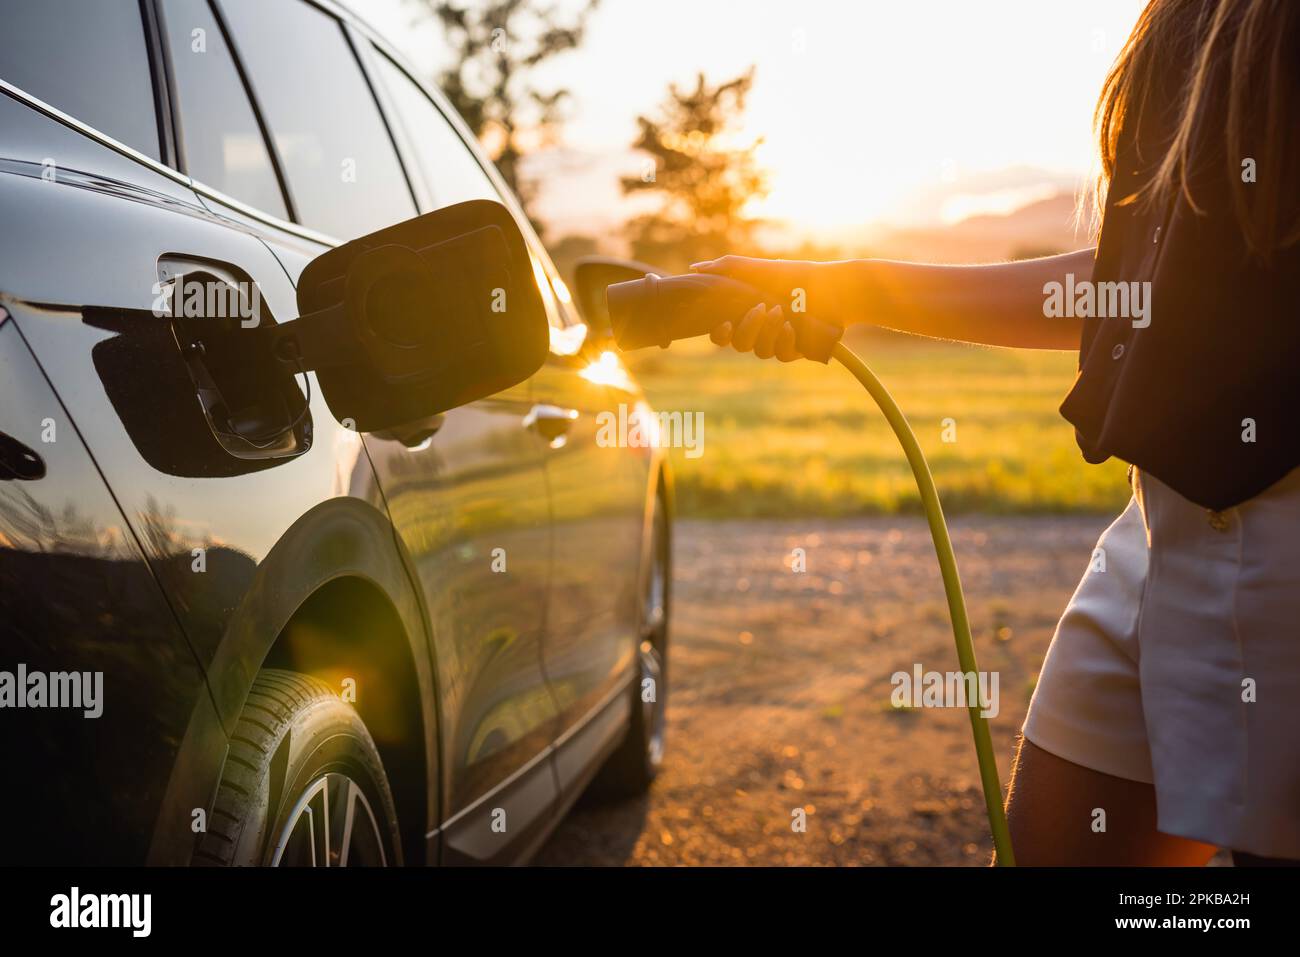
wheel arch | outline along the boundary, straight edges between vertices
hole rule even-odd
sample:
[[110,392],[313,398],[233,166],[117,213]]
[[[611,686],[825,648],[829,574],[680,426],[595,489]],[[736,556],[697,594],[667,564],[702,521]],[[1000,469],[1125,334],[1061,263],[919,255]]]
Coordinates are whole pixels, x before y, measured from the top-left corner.
[[330,580],[307,597],[284,627],[262,662],[261,669],[277,668],[318,677],[337,692],[356,691],[346,696],[365,724],[379,752],[391,787],[402,832],[403,857],[412,863],[424,860],[429,810],[427,800],[432,787],[427,768],[426,743],[434,734],[433,727],[426,727],[413,650],[397,607],[373,580],[347,574]]
[[[437,686],[424,609],[385,513],[359,498],[341,497],[323,501],[299,517],[262,559],[238,606],[232,611],[206,674],[221,726],[228,737],[234,727],[258,672],[264,667],[281,667],[316,675],[342,691],[344,678],[355,679],[356,707],[378,746],[397,804],[405,859],[410,863],[433,860],[434,845],[428,838],[439,819],[439,759]],[[155,832],[151,860],[177,864],[181,827],[186,845],[192,848],[191,809],[200,806],[210,809],[225,760],[225,749],[212,747],[212,734],[186,734]],[[190,726],[200,725],[201,703]]]

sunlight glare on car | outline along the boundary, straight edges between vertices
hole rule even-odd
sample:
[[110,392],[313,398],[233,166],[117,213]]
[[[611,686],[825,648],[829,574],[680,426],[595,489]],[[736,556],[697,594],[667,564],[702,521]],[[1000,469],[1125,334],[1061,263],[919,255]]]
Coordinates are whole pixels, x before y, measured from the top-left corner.
[[635,390],[633,382],[616,354],[611,351],[604,351],[598,358],[579,371],[581,377],[595,384],[610,386],[631,392]]
[[573,356],[578,354],[586,340],[587,328],[584,324],[579,323],[571,326],[562,327],[550,326],[549,331],[550,343],[549,347],[552,354],[559,356]]
[[555,295],[560,302],[567,305],[572,303],[572,296],[567,286],[562,279],[556,275],[551,282]]

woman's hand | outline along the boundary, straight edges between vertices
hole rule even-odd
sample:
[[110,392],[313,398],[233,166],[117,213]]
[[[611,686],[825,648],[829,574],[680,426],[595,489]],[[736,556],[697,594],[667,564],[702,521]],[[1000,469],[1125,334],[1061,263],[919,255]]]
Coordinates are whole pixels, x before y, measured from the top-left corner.
[[[753,258],[740,256],[728,255],[716,259],[692,264],[690,268],[694,271],[724,276],[751,285],[781,301],[791,298],[795,289],[803,289],[808,299],[818,298],[826,293],[824,272],[827,264],[807,261]],[[820,311],[824,313],[830,304],[824,303]],[[810,311],[818,312],[815,305],[810,302]]]
[[759,303],[749,310],[736,326],[729,320],[722,322],[711,331],[710,336],[713,342],[721,346],[730,345],[739,352],[753,351],[756,357],[763,359],[774,357],[783,362],[790,362],[803,357],[795,345],[795,333],[791,324],[786,320],[780,305],[769,308],[763,303]]
[[[821,273],[824,264],[806,261],[765,259],[727,255],[718,259],[692,264],[691,270],[720,275],[746,283],[782,302],[792,299],[798,290],[802,290],[802,301],[822,300],[824,308],[818,314],[829,318],[830,307]],[[804,357],[796,348],[794,328],[786,319],[782,307],[759,303],[737,322],[724,320],[711,331],[711,339],[720,346],[730,345],[739,352],[752,352],[759,358],[776,358],[785,363]]]

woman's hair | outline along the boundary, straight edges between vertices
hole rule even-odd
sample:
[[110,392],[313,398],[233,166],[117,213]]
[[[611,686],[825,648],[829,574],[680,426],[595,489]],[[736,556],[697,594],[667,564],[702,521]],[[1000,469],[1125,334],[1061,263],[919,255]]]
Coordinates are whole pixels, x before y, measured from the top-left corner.
[[[1094,116],[1101,166],[1094,198],[1099,215],[1115,171],[1121,136],[1135,136],[1146,179],[1118,202],[1164,203],[1180,193],[1194,210],[1201,210],[1191,188],[1192,173],[1197,169],[1197,120],[1207,113],[1224,126],[1208,132],[1221,135],[1234,212],[1247,248],[1262,259],[1300,239],[1300,141],[1297,79],[1300,74],[1300,3],[1295,0],[1151,0],[1105,79]],[[1154,145],[1143,135],[1144,120],[1170,123]],[[1243,188],[1243,163],[1254,159],[1256,180]],[[1152,93],[1163,84],[1168,92],[1163,101]],[[1171,110],[1157,118],[1152,111]],[[1140,155],[1143,147],[1155,155]]]

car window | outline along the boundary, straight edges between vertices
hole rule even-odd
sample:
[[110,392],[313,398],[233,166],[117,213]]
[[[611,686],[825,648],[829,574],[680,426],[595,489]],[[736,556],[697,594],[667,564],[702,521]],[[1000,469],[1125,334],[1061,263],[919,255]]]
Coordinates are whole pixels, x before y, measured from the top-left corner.
[[264,138],[227,44],[207,0],[169,0],[162,8],[181,121],[180,130],[187,173],[197,180],[268,213],[287,219],[287,213],[279,184]]
[[284,169],[298,221],[341,239],[351,239],[415,215],[414,202],[391,139],[368,84],[339,22],[333,17],[298,0],[221,0],[219,6],[231,30],[236,54],[241,59]]
[[414,153],[423,180],[431,195],[434,209],[473,199],[501,200],[497,190],[459,135],[431,100],[406,73],[380,51],[374,57],[381,83],[389,95],[404,132]]
[[[416,157],[422,179],[431,195],[433,209],[473,199],[488,199],[500,202],[501,196],[457,131],[419,86],[382,51],[376,51],[374,58],[380,82],[391,100],[403,133]],[[552,326],[561,328],[574,324],[568,291],[554,273],[544,252],[536,245],[529,242],[536,279]]]
[[0,78],[157,161],[160,155],[153,83],[139,0],[97,0],[91,4],[80,0],[0,0]]

